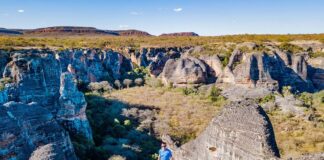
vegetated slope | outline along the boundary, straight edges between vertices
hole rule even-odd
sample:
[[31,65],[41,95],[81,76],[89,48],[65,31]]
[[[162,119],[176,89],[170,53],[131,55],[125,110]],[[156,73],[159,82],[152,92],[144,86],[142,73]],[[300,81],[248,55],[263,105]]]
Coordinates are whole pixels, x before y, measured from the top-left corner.
[[168,134],[175,140],[182,144],[183,143],[196,137],[200,133],[201,133],[213,117],[214,117],[225,102],[225,100],[221,100],[214,103],[209,100],[207,93],[206,96],[198,95],[198,93],[194,93],[186,95],[184,95],[188,93],[184,93],[184,89],[180,89],[156,88],[146,86],[142,87],[135,87],[127,89],[119,90],[115,91],[105,96],[110,99],[115,99],[127,103],[131,105],[138,105],[151,106],[158,109],[158,114],[156,117],[157,119],[154,124],[156,133],[160,135],[163,134]]
[[306,113],[309,113],[307,117],[298,116],[292,115],[294,114],[285,113],[278,109],[273,110],[267,112],[268,115],[273,125],[275,132],[277,144],[280,151],[280,155],[284,158],[293,157],[297,157],[303,154],[310,153],[316,153],[324,151],[324,91],[323,91],[312,94],[304,93],[297,98],[305,104],[299,107],[306,107]]
[[228,42],[232,43],[251,42],[263,43],[264,42],[289,42],[297,40],[308,40],[324,42],[324,34],[311,34],[307,35],[231,35],[225,36],[203,37],[174,36],[172,37],[150,36],[133,37],[117,36],[94,36],[96,35],[88,36],[72,36],[58,37],[53,34],[53,37],[49,36],[44,37],[32,36],[25,37],[25,36],[14,37],[10,36],[0,36],[0,48],[29,47],[45,47],[43,46],[52,47],[79,48],[105,48],[136,47],[142,47],[140,46],[149,47],[161,47],[190,46],[207,45],[211,45]]
[[161,87],[152,87],[144,86],[140,87],[127,88],[120,90],[115,90],[111,92],[107,92],[102,95],[97,93],[86,93],[86,98],[88,103],[87,116],[90,122],[93,131],[94,141],[94,145],[81,139],[73,139],[73,143],[75,147],[77,155],[82,159],[106,159],[114,155],[119,155],[128,159],[152,160],[156,158],[159,147],[160,137],[163,134],[167,134],[176,140],[181,144],[186,142],[196,137],[196,135],[203,131],[209,122],[216,114],[224,102],[222,97],[213,96],[218,99],[211,100],[209,94],[204,95],[199,95],[192,90],[188,89],[173,89]]

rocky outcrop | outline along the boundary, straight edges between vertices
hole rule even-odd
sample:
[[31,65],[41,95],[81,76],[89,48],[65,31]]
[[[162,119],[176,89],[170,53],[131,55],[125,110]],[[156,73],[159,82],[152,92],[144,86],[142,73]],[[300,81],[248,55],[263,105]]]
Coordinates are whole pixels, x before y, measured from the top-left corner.
[[272,53],[244,53],[236,49],[231,56],[228,64],[218,78],[217,82],[225,82],[254,88],[257,87],[262,87],[267,88],[270,90],[276,90],[284,86],[292,86],[293,90],[304,91],[308,91],[312,92],[315,89],[308,74],[308,65],[303,55],[291,55],[278,50],[276,50]]
[[148,68],[150,75],[155,77],[159,76],[162,71],[167,60],[172,59],[178,58],[182,55],[180,53],[182,50],[182,48],[178,48],[174,47],[175,48],[143,48],[138,52],[134,52],[134,51],[129,53],[131,56],[131,61],[139,66],[145,67],[149,67]]
[[60,107],[57,113],[57,120],[72,134],[78,135],[84,137],[90,141],[92,141],[92,133],[89,122],[88,121],[85,113],[87,104],[84,97],[83,93],[79,92],[76,86],[74,76],[70,73],[62,73],[61,78],[60,82],[61,82],[59,102]]
[[192,32],[178,32],[176,33],[168,33],[162,34],[159,36],[200,36],[196,33]]
[[233,102],[225,107],[217,117],[213,119],[209,126],[206,129],[198,138],[174,150],[174,156],[176,160],[210,160],[215,159],[230,160],[234,159],[241,160],[253,160],[277,158],[279,157],[279,152],[275,140],[273,129],[270,121],[265,112],[253,101],[242,101],[240,102]]
[[121,54],[117,52],[114,52],[110,50],[101,54],[101,60],[103,64],[104,69],[108,71],[112,76],[114,79],[118,79],[122,77],[120,76],[127,72],[131,71],[133,67],[132,66],[131,61]]
[[132,66],[131,61],[121,54],[111,50],[105,51],[93,49],[91,50],[79,50],[68,50],[57,53],[56,57],[59,61],[61,66],[62,72],[68,71],[73,74],[77,78],[79,82],[86,83],[102,81],[110,78],[117,79],[121,78],[121,76],[127,72],[131,71],[133,67]]
[[0,133],[1,137],[0,146],[0,159],[28,159],[31,155],[33,151],[38,152],[33,155],[38,154],[40,149],[44,146],[51,145],[51,153],[45,152],[41,153],[46,157],[50,156],[52,159],[73,160],[77,159],[74,153],[74,150],[68,134],[54,119],[54,117],[49,110],[42,107],[35,103],[26,104],[13,102],[9,102],[5,104],[0,106]]
[[308,62],[311,65],[309,66],[308,67],[308,78],[309,76],[311,80],[314,85],[317,89],[322,90],[324,89],[324,57],[317,57],[319,58],[309,59]]
[[292,160],[323,160],[324,158],[324,153],[314,153],[312,154],[308,154],[301,156],[297,158],[292,158]]
[[214,56],[204,56],[199,58],[204,61],[209,67],[211,72],[210,74],[214,75],[215,77],[219,77],[222,73],[223,72],[222,69],[222,64],[218,56],[216,55],[212,55]]
[[31,51],[27,53],[17,53],[12,56],[12,61],[8,63],[3,74],[7,78],[13,82],[8,91],[9,100],[19,102],[25,103],[36,102],[45,107],[51,111],[55,111],[55,104],[57,99],[59,95],[59,89],[60,85],[59,81],[61,72],[59,63],[54,57],[53,53],[43,53],[41,54]]
[[[28,52],[17,53],[12,56],[12,61],[8,63],[3,74],[5,78],[10,79],[12,83],[6,84],[5,88],[0,93],[0,102],[5,103],[8,101],[15,101],[24,104],[33,103],[37,103],[38,108],[40,107],[48,111],[48,115],[52,116],[51,121],[56,124],[60,124],[72,135],[82,135],[90,141],[92,141],[92,135],[90,126],[85,114],[86,104],[85,99],[83,94],[77,90],[76,83],[72,74],[70,73],[65,73],[61,75],[61,66],[59,61],[55,57],[53,52],[46,52],[30,51]],[[29,112],[30,116],[34,115],[32,111],[29,110],[28,106],[18,108],[20,113]],[[36,129],[34,134],[51,134],[46,132],[52,130],[45,130],[38,133]],[[65,138],[69,139],[69,134],[56,133],[62,135],[62,137],[66,136]],[[35,111],[35,116],[44,116],[36,113]],[[34,147],[42,145],[41,143]],[[56,150],[57,146],[53,148]],[[40,121],[39,123],[45,123]],[[44,141],[40,138],[38,138],[42,141]]]
[[170,84],[177,85],[196,84],[205,83],[207,78],[207,69],[204,63],[200,60],[196,58],[191,57],[189,58],[181,58],[176,60],[174,59],[169,59],[166,63],[162,73],[161,72],[162,82],[166,85]]

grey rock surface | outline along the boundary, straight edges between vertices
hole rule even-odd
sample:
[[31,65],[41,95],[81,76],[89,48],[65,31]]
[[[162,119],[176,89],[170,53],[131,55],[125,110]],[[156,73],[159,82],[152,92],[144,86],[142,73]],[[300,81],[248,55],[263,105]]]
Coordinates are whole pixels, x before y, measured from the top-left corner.
[[42,107],[35,103],[27,104],[13,102],[9,102],[5,104],[0,106],[0,133],[1,137],[0,146],[0,159],[28,159],[31,155],[34,150],[37,150],[37,148],[44,145],[53,144],[52,149],[51,157],[54,159],[71,160],[76,160],[73,147],[68,134],[55,120],[53,116],[50,111]]
[[309,76],[310,74],[308,65],[303,55],[292,55],[288,53],[283,52],[277,49],[276,49],[271,53],[243,53],[239,50],[235,50],[231,56],[228,64],[218,78],[216,82],[223,83],[230,83],[247,87],[254,88],[262,87],[271,90],[277,90],[284,86],[291,86],[294,91],[301,91],[299,92],[307,91],[312,92],[316,90],[313,84],[312,79],[320,83],[322,78],[321,70],[317,70],[313,72],[312,76]]
[[61,81],[60,94],[59,101],[60,107],[57,113],[57,119],[71,134],[75,134],[84,137],[90,141],[92,141],[92,133],[90,125],[88,121],[85,113],[87,104],[85,100],[85,98],[82,92],[78,91],[75,81],[76,81],[71,73],[65,72],[66,73],[62,73],[60,83]]
[[57,61],[52,53],[43,53],[41,54],[30,52],[26,53],[15,53],[12,57],[12,61],[8,63],[3,73],[4,77],[11,79],[13,83],[8,91],[9,100],[12,101],[21,102],[25,103],[36,102],[46,107],[53,112],[55,110],[54,106],[59,95],[59,91],[60,83],[59,83],[61,71],[60,70],[59,62]]
[[205,64],[200,60],[196,58],[191,57],[187,58],[182,58],[175,60],[176,59],[171,59],[166,62],[165,66],[161,75],[162,77],[162,82],[166,85],[171,83],[175,85],[195,84],[204,83],[206,82],[207,74],[207,69],[205,65]]
[[226,106],[216,118],[214,118],[210,124],[202,134],[198,136],[198,138],[174,150],[174,155],[177,160],[212,160],[216,159],[229,160],[235,159],[240,160],[245,160],[275,159],[279,157],[279,151],[276,145],[273,129],[270,121],[265,112],[255,102],[247,100],[249,101],[233,102]]

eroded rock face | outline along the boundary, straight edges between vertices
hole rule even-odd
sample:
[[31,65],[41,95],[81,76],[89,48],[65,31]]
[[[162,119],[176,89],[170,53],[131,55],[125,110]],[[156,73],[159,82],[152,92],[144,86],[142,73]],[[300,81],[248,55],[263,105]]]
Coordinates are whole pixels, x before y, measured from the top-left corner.
[[213,73],[210,73],[216,77],[219,77],[222,73],[223,72],[222,69],[222,64],[218,56],[216,55],[212,56],[208,56],[200,57],[200,59],[204,61],[211,69],[210,71]]
[[317,89],[322,90],[324,89],[324,57],[320,57],[313,59],[309,59],[308,62],[312,66],[308,66],[308,78],[309,76],[314,85]]
[[131,61],[119,53],[111,51],[107,51],[109,52],[106,52],[101,55],[101,59],[105,69],[110,73],[114,79],[118,79],[122,77],[121,76],[122,74],[132,70],[132,66]]
[[13,83],[9,89],[9,99],[7,100],[25,103],[36,102],[52,111],[56,109],[52,107],[54,107],[57,99],[59,96],[59,86],[60,88],[59,78],[61,73],[60,70],[60,66],[58,62],[54,57],[52,53],[42,53],[42,54],[30,52],[31,53],[17,53],[12,56],[13,60],[8,63],[3,73],[4,77],[11,79]]
[[240,102],[233,102],[225,107],[217,117],[213,119],[209,126],[206,129],[198,138],[186,144],[175,150],[174,155],[177,160],[212,160],[216,159],[229,160],[235,159],[240,160],[253,160],[277,158],[279,157],[279,152],[275,140],[273,129],[268,117],[261,107],[260,107],[252,101],[242,101]]
[[76,160],[73,147],[68,134],[54,119],[54,118],[50,111],[42,107],[35,103],[27,104],[13,102],[9,102],[5,104],[0,106],[0,133],[1,137],[0,146],[0,159],[28,159],[33,151],[42,146],[51,144],[52,148],[52,155],[47,155],[54,159],[71,160]]
[[85,111],[86,109],[87,103],[86,103],[84,95],[77,89],[75,81],[76,81],[71,73],[62,73],[60,82],[61,82],[59,102],[60,107],[57,113],[57,118],[70,133],[83,136],[84,137],[91,141],[92,141],[92,133],[89,122],[88,122]]
[[166,63],[162,73],[162,79],[163,83],[167,85],[171,83],[175,85],[194,84],[196,84],[205,83],[207,78],[207,69],[204,63],[200,60],[196,58],[191,57],[189,58],[181,58],[177,60],[173,59],[168,60]]
[[230,59],[229,63],[224,69],[222,73],[219,77],[218,82],[223,82],[235,84],[244,86],[252,88],[258,87],[262,87],[271,90],[277,90],[284,86],[291,86],[293,90],[304,91],[309,91],[311,92],[315,90],[312,82],[308,75],[308,65],[305,59],[302,55],[291,55],[277,50],[272,53],[243,53],[235,49]]
[[[85,114],[86,104],[83,93],[78,91],[72,73],[63,74],[61,79],[61,66],[58,60],[55,59],[54,54],[50,52],[41,53],[26,52],[28,53],[17,53],[13,56],[13,60],[7,64],[3,75],[7,78],[11,79],[12,83],[6,85],[5,89],[0,92],[0,103],[5,103],[8,101],[12,101],[19,102],[24,104],[37,102],[41,108],[47,109],[50,115],[52,116],[51,121],[58,121],[68,131],[73,135],[80,135],[85,137],[92,142],[92,136],[91,129]],[[25,106],[26,108],[21,107],[19,112],[30,112],[28,106]],[[37,133],[37,129],[34,134],[50,134],[46,132],[51,130],[45,130],[42,132]],[[69,134],[64,134],[65,138],[69,138]],[[43,116],[37,114],[34,116]],[[31,110],[30,117],[33,113]],[[18,127],[24,127],[23,125]]]
[[132,62],[138,65],[138,66],[147,67],[149,71],[150,75],[156,77],[160,75],[163,70],[164,67],[166,62],[170,59],[180,58],[181,54],[182,48],[172,47],[174,48],[142,48],[140,52],[132,52],[130,53]]

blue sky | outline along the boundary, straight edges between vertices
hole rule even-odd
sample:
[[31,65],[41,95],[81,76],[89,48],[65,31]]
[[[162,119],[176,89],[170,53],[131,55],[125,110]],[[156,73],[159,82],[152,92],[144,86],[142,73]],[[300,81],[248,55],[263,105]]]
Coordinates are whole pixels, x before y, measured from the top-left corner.
[[136,29],[143,30],[156,35],[163,33],[186,31],[193,31],[201,35],[216,35],[235,34],[254,33],[258,34],[273,33],[279,34],[296,33],[324,33],[324,0],[113,0],[13,0],[0,0],[0,27],[9,28],[35,28],[51,26],[89,26],[101,29]]

